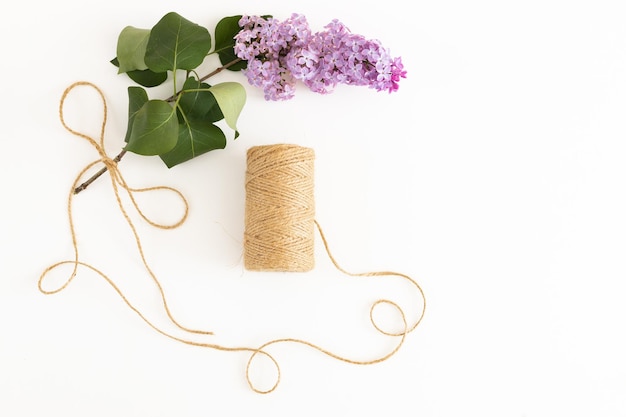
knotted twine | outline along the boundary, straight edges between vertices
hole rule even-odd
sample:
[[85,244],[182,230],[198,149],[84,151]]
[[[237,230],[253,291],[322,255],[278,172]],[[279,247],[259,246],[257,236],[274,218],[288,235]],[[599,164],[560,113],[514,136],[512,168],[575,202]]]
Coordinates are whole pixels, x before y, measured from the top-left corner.
[[[338,355],[320,346],[303,339],[289,338],[272,339],[258,347],[231,346],[202,342],[177,336],[163,330],[147,318],[124,294],[111,278],[97,268],[80,260],[78,243],[73,218],[73,198],[77,187],[85,173],[98,164],[103,164],[108,171],[117,205],[132,233],[143,265],[159,292],[164,309],[171,322],[181,330],[192,335],[213,335],[211,331],[193,329],[180,324],[170,310],[165,293],[156,275],[149,266],[138,232],[121,198],[122,191],[128,195],[132,205],[142,219],[152,226],[163,229],[172,229],[181,226],[187,218],[189,206],[187,200],[179,190],[164,185],[144,188],[133,188],[126,183],[117,165],[117,160],[108,156],[103,145],[107,118],[107,104],[102,90],[94,84],[86,81],[79,81],[66,88],[59,103],[59,117],[64,128],[71,133],[88,141],[96,150],[99,157],[80,171],[73,182],[67,201],[68,220],[74,255],[73,259],[54,263],[43,271],[38,281],[38,288],[43,294],[50,295],[58,293],[68,287],[77,274],[79,267],[89,269],[104,279],[122,299],[124,303],[150,327],[167,338],[189,345],[221,351],[249,353],[245,376],[249,387],[257,393],[266,394],[274,391],[281,381],[281,370],[278,362],[267,350],[270,346],[281,343],[291,343],[302,344],[340,361],[358,365],[369,365],[383,362],[395,354],[402,346],[408,334],[416,328],[424,317],[426,302],[424,293],[420,285],[408,275],[391,271],[354,273],[344,270],[331,254],[328,243],[321,227],[314,217],[315,213],[313,193],[313,168],[314,152],[310,149],[294,145],[275,145],[255,147],[248,150],[248,167],[246,177],[246,211],[244,245],[244,262],[246,269],[255,270],[302,272],[313,269],[313,236],[316,228],[329,258],[338,270],[346,275],[359,277],[394,276],[406,279],[415,287],[421,299],[421,310],[416,320],[410,325],[402,308],[395,302],[385,299],[376,300],[370,308],[370,320],[375,329],[384,335],[399,338],[394,348],[386,354],[370,360],[355,360]],[[98,140],[68,126],[64,117],[64,103],[70,92],[80,86],[92,87],[99,95],[103,105],[103,119]],[[162,190],[173,192],[184,203],[184,211],[179,220],[171,224],[163,224],[152,221],[141,210],[135,199],[134,193]],[[272,362],[276,369],[276,382],[268,389],[260,389],[253,383],[250,374],[252,364],[259,354]],[[379,326],[374,318],[374,309],[383,304],[391,306],[398,312],[402,322],[402,330],[395,332],[386,331]],[[57,288],[45,289],[43,283],[49,272],[63,265],[72,265],[72,270],[68,279]]]

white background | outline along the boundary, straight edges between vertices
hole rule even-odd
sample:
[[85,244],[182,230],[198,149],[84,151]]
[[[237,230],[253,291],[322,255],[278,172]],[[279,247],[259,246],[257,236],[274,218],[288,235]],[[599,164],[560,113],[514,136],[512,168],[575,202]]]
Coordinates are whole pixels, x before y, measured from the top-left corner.
[[[626,352],[624,291],[626,275],[626,28],[623,1],[421,1],[403,4],[367,1],[288,1],[169,2],[152,0],[91,2],[62,0],[54,2],[12,2],[0,28],[2,47],[2,211],[0,281],[0,416],[17,416],[386,415],[409,416],[626,416]],[[119,166],[133,186],[169,185],[179,188],[190,201],[190,220],[175,231],[156,230],[134,217],[150,264],[164,287],[174,314],[185,324],[217,332],[209,341],[231,346],[257,346],[275,337],[302,337],[353,359],[371,359],[393,348],[394,340],[377,335],[367,320],[369,305],[381,296],[400,301],[410,319],[416,316],[415,294],[398,279],[348,279],[332,267],[319,242],[315,270],[304,274],[253,273],[242,268],[245,151],[251,146],[284,142],[315,148],[317,214],[339,263],[351,271],[390,269],[409,274],[422,284],[429,300],[426,318],[397,354],[382,364],[362,367],[346,364],[301,346],[286,344],[270,348],[281,365],[282,379],[276,391],[264,397],[251,391],[245,381],[246,354],[214,351],[176,343],[155,332],[136,316],[101,277],[83,268],[67,290],[49,297],[38,292],[37,279],[49,264],[72,257],[65,199],[75,175],[98,155],[86,142],[64,131],[58,119],[58,102],[65,87],[78,80],[92,81],[104,90],[109,108],[106,143],[111,156],[119,151],[125,131],[128,81],[110,64],[119,31],[125,26],[150,27],[171,10],[212,29],[221,17],[244,13],[287,17],[293,12],[304,13],[315,30],[337,17],[357,33],[382,40],[394,56],[401,55],[409,75],[395,95],[342,86],[329,96],[314,95],[300,86],[293,101],[268,103],[236,73],[220,78],[245,83],[249,99],[239,121],[241,137],[219,150],[168,171],[158,159],[128,155]],[[166,331],[179,334],[166,319],[156,290],[142,266],[131,234],[119,213],[106,176],[75,199],[75,218],[82,259],[107,273],[147,317]],[[68,101],[68,123],[97,136],[102,110],[96,96],[83,89]],[[174,220],[181,206],[167,194],[142,197],[144,210],[159,220]],[[50,285],[66,278],[69,268],[54,271]]]

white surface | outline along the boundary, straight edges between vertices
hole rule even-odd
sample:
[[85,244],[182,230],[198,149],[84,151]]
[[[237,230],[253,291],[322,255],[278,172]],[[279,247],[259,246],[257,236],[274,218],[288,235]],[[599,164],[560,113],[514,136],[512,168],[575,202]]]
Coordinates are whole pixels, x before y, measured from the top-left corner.
[[[3,189],[0,279],[0,416],[43,416],[343,415],[452,416],[626,416],[626,339],[625,335],[626,213],[626,30],[623,1],[447,1],[411,3],[411,11],[378,2],[315,1],[215,2],[111,1],[90,3],[62,0],[55,2],[14,2],[2,25],[2,179]],[[349,270],[391,269],[407,273],[422,283],[430,302],[424,324],[410,335],[398,354],[382,364],[364,367],[347,365],[300,346],[282,345],[272,350],[282,367],[282,384],[268,397],[250,392],[243,377],[247,355],[212,351],[174,343],[145,326],[100,277],[83,269],[68,290],[50,297],[40,294],[35,283],[48,264],[72,257],[65,206],[68,188],[79,170],[98,155],[87,144],[63,130],[58,119],[58,101],[65,87],[77,80],[93,81],[105,91],[109,107],[107,146],[112,155],[120,148],[126,124],[126,81],[108,62],[114,55],[117,34],[126,25],[149,27],[171,9],[211,28],[223,15],[269,13],[284,19],[292,12],[303,12],[316,29],[337,17],[355,32],[380,39],[396,55],[401,55],[409,74],[396,95],[355,88],[340,88],[331,96],[317,96],[300,88],[294,101],[268,104],[252,89],[240,121],[241,137],[226,148],[169,171],[156,159],[129,155],[120,165],[129,183],[138,186],[165,184],[181,189],[191,204],[189,222],[176,231],[157,231],[137,221],[149,261],[165,288],[173,310],[185,324],[214,329],[218,343],[258,345],[273,337],[304,337],[351,357],[366,359],[392,346],[367,325],[368,305],[382,295],[405,303],[413,299],[396,280],[369,281],[346,279],[333,269],[320,247],[315,271],[305,274],[267,274],[244,271],[242,257],[244,152],[252,145],[289,142],[316,148],[316,197],[318,216],[338,260]],[[157,295],[142,267],[128,229],[116,210],[108,181],[103,179],[75,200],[76,220],[82,259],[107,272],[149,318],[170,331]],[[70,124],[97,134],[100,104],[85,93],[73,107]],[[176,217],[178,206],[165,196],[146,198],[146,210],[166,219]]]

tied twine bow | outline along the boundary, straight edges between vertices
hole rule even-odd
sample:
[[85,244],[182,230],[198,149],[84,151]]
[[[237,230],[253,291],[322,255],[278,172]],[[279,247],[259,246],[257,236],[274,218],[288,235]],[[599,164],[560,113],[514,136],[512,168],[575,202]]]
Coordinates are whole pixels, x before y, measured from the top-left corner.
[[[86,172],[96,165],[102,163],[110,174],[111,182],[119,209],[131,229],[137,245],[143,264],[156,285],[161,295],[165,310],[168,316],[176,326],[186,331],[203,334],[212,334],[208,332],[190,329],[178,323],[173,316],[167,303],[163,289],[147,262],[138,233],[123,204],[120,193],[120,188],[126,191],[133,206],[141,217],[152,226],[162,229],[173,229],[178,227],[186,221],[189,207],[188,202],[180,191],[174,188],[166,186],[158,186],[143,188],[132,188],[125,181],[118,167],[118,158],[110,158],[106,153],[104,145],[104,138],[107,119],[107,104],[103,93],[100,88],[90,82],[80,81],[69,86],[64,92],[60,101],[59,110],[59,116],[63,127],[71,133],[88,141],[99,154],[99,159],[90,163],[77,175],[69,194],[67,208],[74,255],[74,261],[62,261],[52,265],[45,270],[41,276],[38,283],[39,290],[45,294],[55,294],[66,288],[75,277],[79,266],[83,266],[96,272],[107,280],[129,305],[130,304],[119,288],[103,273],[92,266],[79,260],[79,253],[73,217],[73,198],[79,189],[78,184]],[[74,130],[66,123],[64,115],[64,104],[70,92],[80,86],[87,86],[93,88],[100,96],[103,106],[103,119],[100,130],[99,141],[84,133]],[[144,214],[135,199],[134,193],[151,191],[166,190],[175,193],[182,201],[184,205],[184,213],[178,221],[172,224],[163,224],[153,221]],[[65,264],[73,264],[73,269],[71,275],[62,285],[55,289],[50,290],[43,287],[43,281],[46,275],[53,269]]]
[[[134,306],[117,285],[105,273],[93,266],[80,260],[72,210],[74,196],[81,178],[94,166],[101,163],[110,174],[111,182],[118,206],[134,237],[143,265],[159,291],[166,314],[174,325],[185,332],[198,335],[213,335],[210,331],[192,329],[182,325],[176,320],[171,312],[162,286],[147,262],[139,235],[121,199],[120,189],[125,191],[137,212],[146,222],[155,227],[163,229],[174,229],[183,224],[187,218],[189,206],[187,200],[179,190],[166,186],[158,186],[143,188],[132,188],[125,181],[118,167],[119,158],[111,158],[106,154],[104,146],[104,136],[107,118],[107,104],[102,90],[91,82],[79,81],[69,86],[64,92],[60,101],[59,114],[62,125],[71,133],[88,141],[98,152],[99,158],[82,169],[74,181],[68,198],[67,207],[70,231],[74,253],[74,259],[57,262],[45,269],[38,280],[38,288],[45,295],[55,294],[65,289],[75,277],[79,267],[87,268],[103,278],[117,293],[128,307],[132,310],[150,327],[167,338],[189,345],[222,351],[235,352],[246,352],[250,354],[246,367],[245,375],[248,385],[254,392],[265,394],[273,392],[279,385],[281,378],[281,371],[278,361],[266,350],[270,346],[281,343],[293,343],[307,346],[339,361],[357,365],[369,365],[383,362],[392,356],[401,348],[408,334],[420,324],[425,314],[426,302],[424,293],[420,285],[407,275],[397,272],[387,271],[352,273],[345,270],[338,264],[331,252],[326,238],[318,222],[314,222],[330,260],[339,271],[349,276],[363,277],[395,276],[409,281],[417,290],[421,298],[422,307],[417,319],[410,326],[402,308],[395,302],[385,299],[380,299],[371,304],[369,316],[371,323],[377,331],[384,335],[399,338],[398,342],[390,352],[372,360],[355,360],[339,355],[306,340],[295,338],[280,338],[269,341],[256,348],[252,347],[233,347],[191,340],[168,333],[150,321],[138,308]],[[99,141],[86,134],[77,131],[68,126],[64,118],[64,103],[71,90],[80,86],[92,87],[99,95],[103,104],[103,121],[101,127]],[[160,224],[149,219],[140,208],[134,197],[134,193],[152,191],[163,190],[174,192],[184,204],[184,213],[178,221],[172,224]],[[254,383],[250,375],[252,363],[259,355],[271,361],[275,367],[276,373],[275,382],[269,389],[260,389]],[[389,305],[397,311],[401,319],[402,327],[401,331],[386,331],[375,321],[374,312],[379,305]],[[45,277],[54,269],[67,264],[74,266],[68,280],[56,288],[46,289],[43,284]]]

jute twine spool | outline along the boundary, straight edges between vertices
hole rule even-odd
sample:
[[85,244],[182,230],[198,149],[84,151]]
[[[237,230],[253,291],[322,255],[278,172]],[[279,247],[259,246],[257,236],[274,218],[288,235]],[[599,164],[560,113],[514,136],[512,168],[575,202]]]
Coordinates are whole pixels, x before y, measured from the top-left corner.
[[246,199],[245,208],[244,265],[247,270],[302,272],[313,270],[314,263],[315,202],[314,197],[314,150],[289,143],[251,147],[247,153],[247,167],[245,183]]

